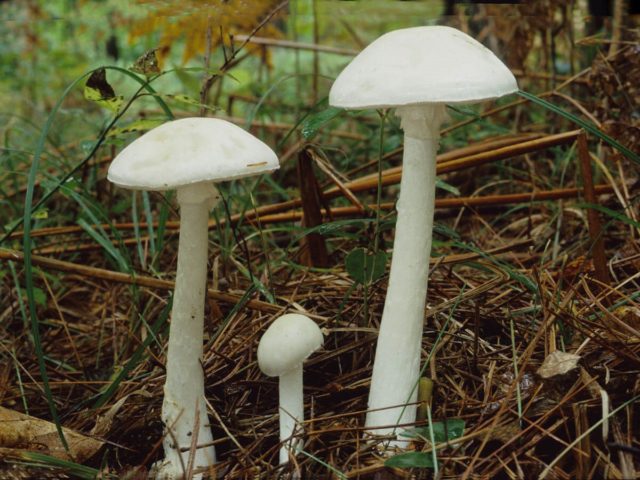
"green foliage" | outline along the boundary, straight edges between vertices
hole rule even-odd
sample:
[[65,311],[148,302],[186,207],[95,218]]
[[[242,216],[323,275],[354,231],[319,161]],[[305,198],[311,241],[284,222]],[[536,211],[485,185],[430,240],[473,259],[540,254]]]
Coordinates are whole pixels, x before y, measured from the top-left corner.
[[428,426],[415,428],[406,430],[400,433],[401,436],[411,438],[430,439],[432,430],[433,434],[434,440],[437,443],[451,442],[459,438],[464,434],[465,422],[463,419],[452,418],[441,422],[433,422]]
[[[463,435],[465,427],[465,422],[461,419],[449,419],[443,422],[429,422],[429,425],[425,427],[419,427],[401,432],[400,435],[405,437],[419,439],[430,443],[431,438],[436,444],[452,442]],[[385,466],[399,468],[437,468],[436,462],[433,451],[431,452],[408,452],[392,456],[385,461]]]
[[46,469],[50,469],[54,471],[61,471],[76,478],[87,480],[92,480],[99,478],[106,480],[116,478],[109,474],[104,474],[94,468],[79,464],[74,462],[61,459],[37,452],[25,451],[20,454],[24,460],[23,464],[32,467],[40,467]]
[[345,268],[348,274],[357,282],[363,285],[370,285],[383,276],[386,268],[387,254],[382,251],[370,254],[363,248],[358,248],[351,251],[345,258]]
[[399,468],[434,468],[434,462],[431,453],[417,452],[407,452],[390,457],[384,463],[386,467]]
[[345,110],[335,107],[328,107],[323,110],[307,117],[301,124],[301,133],[306,140],[310,140],[315,137],[321,128],[332,120],[340,115]]

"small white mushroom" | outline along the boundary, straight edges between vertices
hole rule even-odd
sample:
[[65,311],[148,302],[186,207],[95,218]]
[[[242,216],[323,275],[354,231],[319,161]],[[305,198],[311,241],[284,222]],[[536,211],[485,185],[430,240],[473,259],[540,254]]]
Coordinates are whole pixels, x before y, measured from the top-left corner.
[[389,434],[396,430],[394,425],[415,423],[416,408],[402,406],[416,401],[422,336],[433,225],[436,177],[435,158],[439,142],[439,129],[446,116],[445,103],[466,104],[493,98],[517,91],[516,80],[504,64],[489,50],[468,35],[450,27],[434,26],[396,30],[383,35],[368,46],[342,71],[331,88],[329,99],[331,105],[348,109],[387,108],[395,107],[404,131],[404,151],[400,198],[397,204],[397,221],[388,289],[378,338],[370,390],[366,425],[373,434]]
[[210,118],[186,118],[166,123],[150,131],[127,146],[114,160],[109,168],[108,180],[124,188],[147,190],[163,190],[176,189],[181,217],[179,239],[176,284],[173,299],[162,412],[162,419],[167,431],[163,441],[165,459],[157,468],[157,477],[165,479],[182,478],[189,463],[190,448],[194,437],[197,433],[197,445],[206,445],[196,450],[193,468],[208,467],[216,462],[211,429],[209,425],[204,394],[204,374],[201,362],[203,353],[203,322],[206,288],[209,212],[217,201],[218,195],[213,183],[272,171],[278,168],[278,160],[274,152],[265,144],[242,129],[226,121]]
[[279,377],[279,410],[280,440],[282,444],[279,457],[280,464],[288,463],[290,453],[294,455],[298,447],[295,437],[302,431],[301,423],[304,419],[303,386],[303,362],[315,351],[322,346],[323,342],[322,332],[315,322],[302,314],[285,314],[274,321],[261,338],[257,353],[259,368],[268,376]]

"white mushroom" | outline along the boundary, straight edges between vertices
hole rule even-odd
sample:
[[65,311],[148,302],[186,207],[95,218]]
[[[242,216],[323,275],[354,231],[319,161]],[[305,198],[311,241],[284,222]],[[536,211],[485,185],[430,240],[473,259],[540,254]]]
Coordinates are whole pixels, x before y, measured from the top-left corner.
[[226,121],[210,118],[187,118],[166,123],[150,131],[126,147],[114,160],[109,168],[108,180],[124,188],[148,190],[161,190],[176,189],[181,215],[176,283],[173,299],[162,412],[162,419],[167,430],[164,440],[165,461],[158,467],[158,478],[182,478],[189,463],[189,450],[194,437],[197,433],[197,445],[204,445],[195,452],[194,468],[210,466],[216,462],[211,429],[209,425],[204,394],[204,375],[201,362],[203,353],[203,321],[206,286],[209,212],[217,201],[218,195],[213,183],[272,171],[278,168],[278,158],[268,146],[242,129]]
[[303,362],[315,351],[322,346],[323,342],[322,332],[315,322],[302,314],[285,314],[274,321],[261,338],[257,353],[259,367],[266,375],[279,377],[279,410],[280,440],[282,444],[279,457],[280,465],[288,462],[290,451],[294,456],[297,449],[297,443],[294,439],[301,431],[301,424],[304,420],[303,385]]
[[445,103],[467,104],[501,96],[517,90],[516,80],[507,68],[493,53],[471,37],[451,27],[436,26],[404,29],[385,34],[366,47],[339,75],[330,91],[329,102],[333,106],[354,109],[395,107],[404,131],[404,151],[400,198],[397,205],[397,221],[389,283],[378,339],[371,383],[366,424],[372,434],[390,434],[396,430],[393,425],[414,423],[416,408],[401,406],[416,401],[423,323],[424,318],[435,199],[435,156],[438,148],[440,124],[446,119]]

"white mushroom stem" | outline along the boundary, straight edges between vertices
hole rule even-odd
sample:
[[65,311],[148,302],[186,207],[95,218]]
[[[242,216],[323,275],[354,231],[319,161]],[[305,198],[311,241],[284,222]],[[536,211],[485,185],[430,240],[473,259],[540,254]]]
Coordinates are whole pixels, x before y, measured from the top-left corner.
[[[211,444],[213,439],[207,415],[204,392],[204,374],[202,365],[203,345],[203,323],[206,286],[209,212],[217,200],[217,189],[210,183],[197,183],[179,188],[177,195],[181,215],[176,283],[173,299],[162,412],[162,418],[166,429],[164,441],[165,460],[161,468],[161,478],[181,478],[189,464],[190,448],[197,433],[197,445]],[[209,466],[215,464],[215,448],[210,445],[196,450],[193,468]],[[181,449],[188,450],[181,453]]]
[[280,441],[282,445],[279,455],[280,464],[286,464],[289,460],[289,454],[290,450],[295,456],[300,441],[294,438],[302,429],[301,424],[304,420],[303,387],[303,367],[301,363],[299,366],[283,374],[279,378],[279,413]]
[[417,406],[404,404],[416,402],[422,337],[433,226],[436,174],[436,156],[439,140],[439,127],[446,116],[444,104],[426,104],[397,108],[397,114],[401,117],[404,134],[404,150],[400,197],[397,206],[397,217],[391,269],[386,299],[377,344],[369,397],[366,425],[371,433],[378,435],[386,435],[397,431],[394,425],[415,423]]

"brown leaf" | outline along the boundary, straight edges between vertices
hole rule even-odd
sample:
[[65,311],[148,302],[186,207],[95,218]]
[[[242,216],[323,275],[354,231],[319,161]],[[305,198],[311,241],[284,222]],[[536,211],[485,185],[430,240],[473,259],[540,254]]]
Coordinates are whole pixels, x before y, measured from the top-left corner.
[[70,461],[81,462],[95,454],[102,446],[104,442],[81,434],[66,428],[62,428],[69,447],[69,453],[67,453],[59,437],[54,423],[26,415],[0,406],[0,448],[7,450],[6,455],[12,450],[24,450],[35,451],[64,460]]
[[560,351],[558,350],[547,356],[543,363],[537,371],[539,376],[544,379],[548,379],[556,376],[563,375],[576,368],[581,356]]

